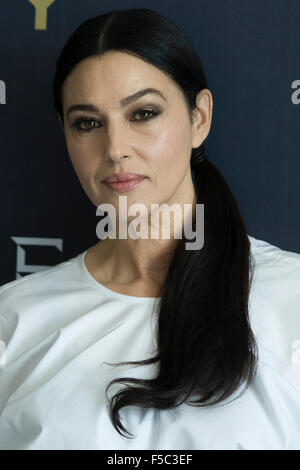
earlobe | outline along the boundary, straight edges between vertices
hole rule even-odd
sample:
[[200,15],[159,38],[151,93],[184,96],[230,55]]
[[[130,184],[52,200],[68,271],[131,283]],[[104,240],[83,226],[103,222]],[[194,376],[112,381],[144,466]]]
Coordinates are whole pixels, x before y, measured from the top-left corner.
[[197,106],[198,107],[193,110],[193,131],[192,129],[193,137],[193,144],[192,148],[197,148],[200,146],[201,142],[201,130],[203,126],[202,121],[202,115],[201,111],[198,106],[198,102],[197,101]]
[[212,102],[212,96],[210,90],[206,89],[201,89],[197,95],[196,102],[197,107],[194,111],[194,123],[195,141],[199,142],[199,146],[204,140],[207,136],[209,132],[211,124]]

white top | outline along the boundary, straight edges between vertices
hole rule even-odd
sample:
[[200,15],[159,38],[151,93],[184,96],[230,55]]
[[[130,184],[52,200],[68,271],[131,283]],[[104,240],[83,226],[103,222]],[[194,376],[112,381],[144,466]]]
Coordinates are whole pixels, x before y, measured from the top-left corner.
[[[121,421],[135,437],[131,440],[121,436],[111,424],[104,388],[112,378],[128,376],[142,378],[154,377],[157,364],[137,367],[124,366],[114,367],[104,363],[146,359],[156,354],[154,341],[155,299],[124,295],[108,289],[95,280],[88,271],[84,262],[86,250],[75,257],[44,271],[31,274],[0,286],[0,338],[6,345],[0,368],[0,449],[11,450],[29,449],[36,450],[111,450],[132,449],[173,450],[220,449],[300,450],[300,254],[283,250],[266,242],[249,236],[251,252],[256,264],[249,304],[250,322],[258,343],[260,359],[255,381],[239,398],[222,406],[199,408],[185,404],[169,410],[143,409],[137,406],[128,406],[120,410]],[[125,385],[117,384],[108,389],[110,397]]]

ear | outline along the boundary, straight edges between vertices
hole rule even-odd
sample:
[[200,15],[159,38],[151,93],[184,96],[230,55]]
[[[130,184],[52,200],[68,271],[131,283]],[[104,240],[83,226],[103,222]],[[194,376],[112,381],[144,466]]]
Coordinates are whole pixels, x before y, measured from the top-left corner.
[[199,91],[196,98],[196,102],[197,108],[193,112],[193,117],[192,140],[192,147],[196,148],[200,146],[206,138],[209,133],[212,119],[213,101],[212,95],[209,89],[206,88]]

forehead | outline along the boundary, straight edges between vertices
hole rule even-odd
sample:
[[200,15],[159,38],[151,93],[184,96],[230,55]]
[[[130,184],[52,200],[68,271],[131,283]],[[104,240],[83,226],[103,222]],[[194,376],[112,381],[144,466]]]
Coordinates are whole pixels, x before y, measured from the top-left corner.
[[127,53],[118,51],[110,51],[101,56],[94,56],[86,58],[76,65],[66,79],[63,85],[63,95],[65,104],[70,104],[76,97],[76,100],[101,100],[110,99],[110,106],[113,100],[117,106],[120,99],[141,89],[150,87],[159,89],[166,97],[173,97],[180,94],[180,90],[176,83],[164,72],[151,64],[137,57]]

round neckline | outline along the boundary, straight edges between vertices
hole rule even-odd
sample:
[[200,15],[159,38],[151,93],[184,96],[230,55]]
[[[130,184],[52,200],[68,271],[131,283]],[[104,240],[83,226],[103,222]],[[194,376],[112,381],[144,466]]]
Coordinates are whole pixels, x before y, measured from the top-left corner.
[[79,255],[79,262],[82,272],[86,279],[91,284],[98,289],[103,292],[110,295],[115,297],[121,300],[144,301],[153,302],[161,299],[161,297],[144,297],[132,296],[120,293],[112,290],[106,287],[94,278],[88,270],[85,261],[85,256],[89,248],[88,248]]

